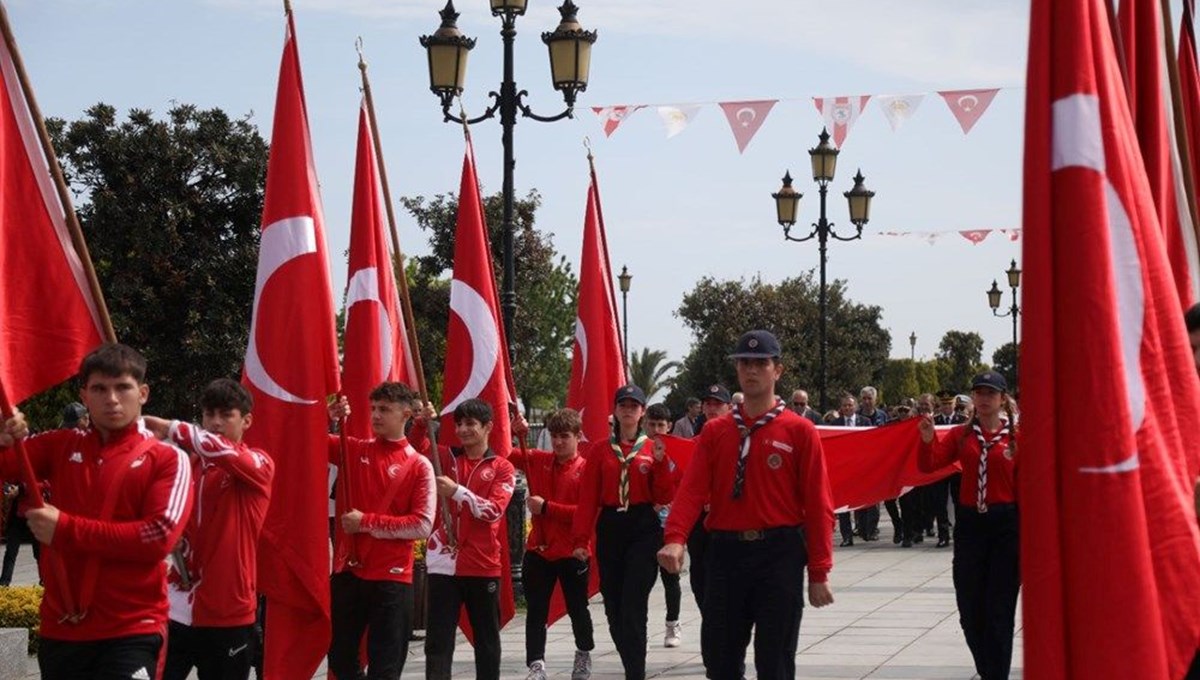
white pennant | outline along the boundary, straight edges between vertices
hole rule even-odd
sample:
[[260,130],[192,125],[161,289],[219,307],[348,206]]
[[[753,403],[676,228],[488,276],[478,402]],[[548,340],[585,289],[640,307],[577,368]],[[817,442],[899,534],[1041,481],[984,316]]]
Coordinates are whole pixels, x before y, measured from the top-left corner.
[[691,122],[702,107],[697,104],[687,104],[689,105],[663,106],[657,107],[658,114],[662,119],[666,129],[668,139],[680,134]]
[[912,95],[880,95],[876,97],[878,105],[886,117],[893,132],[897,132],[907,119],[914,114],[924,98],[925,94],[914,94]]

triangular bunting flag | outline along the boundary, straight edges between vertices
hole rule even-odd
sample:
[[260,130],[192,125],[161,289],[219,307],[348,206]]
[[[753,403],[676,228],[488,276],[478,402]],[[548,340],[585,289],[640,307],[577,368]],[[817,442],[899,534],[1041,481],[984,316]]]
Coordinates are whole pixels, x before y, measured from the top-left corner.
[[835,146],[841,149],[850,130],[861,114],[870,99],[870,94],[861,96],[847,96],[824,98],[813,97],[816,108],[823,118],[827,128],[832,133]]
[[937,92],[944,100],[965,134],[969,133],[975,124],[982,116],[1000,89],[974,89],[972,90],[941,91]]
[[887,120],[893,132],[897,132],[907,119],[914,114],[924,98],[924,93],[914,95],[882,95],[877,97],[877,103]]
[[603,126],[604,132],[607,138],[614,133],[621,123],[638,110],[645,107],[643,105],[619,105],[621,106],[598,107],[591,107],[599,118]]
[[689,105],[667,106],[659,106],[657,110],[665,125],[668,139],[680,134],[690,123],[700,109],[700,105],[690,104]]
[[964,230],[959,232],[962,236],[974,244],[978,244],[984,241],[990,234],[992,230],[984,229],[978,230]]
[[726,116],[738,146],[739,153],[743,153],[746,148],[765,121],[771,110],[778,100],[758,100],[749,101],[723,102],[719,104]]

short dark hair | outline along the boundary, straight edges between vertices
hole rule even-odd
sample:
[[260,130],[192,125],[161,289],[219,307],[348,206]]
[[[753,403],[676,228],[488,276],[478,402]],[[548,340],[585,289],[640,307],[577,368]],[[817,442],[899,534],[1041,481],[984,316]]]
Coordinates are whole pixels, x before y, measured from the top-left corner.
[[369,394],[369,401],[383,401],[395,403],[412,407],[420,402],[420,395],[408,385],[400,382],[383,382],[372,390]]
[[656,403],[651,405],[647,408],[645,416],[646,420],[652,420],[669,422],[672,420],[670,411],[666,405],[662,403]]
[[693,397],[690,397],[685,400],[685,408],[692,408],[693,406],[697,406],[701,405],[701,401],[697,398]]
[[86,385],[92,374],[98,373],[104,376],[114,378],[128,375],[140,384],[144,382],[146,373],[147,365],[146,359],[141,353],[129,346],[117,343],[107,343],[101,345],[85,356],[80,365],[79,372],[79,383]]
[[581,434],[582,430],[582,425],[581,414],[574,409],[568,408],[564,408],[551,412],[546,418],[545,424],[548,431],[552,434],[558,434],[571,433],[577,435]]
[[1197,303],[1186,311],[1184,317],[1187,330],[1189,333],[1200,330],[1200,303]]
[[477,421],[482,425],[486,425],[492,422],[493,418],[493,410],[490,404],[482,399],[472,398],[461,403],[453,410],[453,420],[457,424],[466,419],[473,419]]
[[229,378],[219,378],[210,382],[202,391],[199,402],[203,411],[213,411],[238,409],[243,415],[249,414],[253,407],[253,398],[249,391],[241,384]]

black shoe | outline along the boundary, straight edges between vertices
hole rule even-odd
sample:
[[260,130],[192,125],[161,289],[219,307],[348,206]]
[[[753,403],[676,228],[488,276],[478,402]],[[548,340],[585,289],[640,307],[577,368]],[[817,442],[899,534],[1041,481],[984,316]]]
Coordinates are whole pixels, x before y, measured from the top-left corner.
[[914,544],[915,543],[923,543],[924,539],[924,535],[923,537],[919,532],[913,539]]
[[854,541],[852,537],[848,537],[843,539],[839,547],[848,547],[854,545]]
[[899,544],[903,540],[904,540],[902,536],[902,532],[895,529],[892,542],[895,544]]
[[879,539],[879,534],[878,530],[874,530],[871,534],[869,539],[866,540],[874,541],[878,541]]
[[940,538],[935,546],[938,548],[943,548],[949,546],[950,542],[949,538]]
[[911,548],[913,544],[913,541],[912,541],[906,537],[906,538],[903,539],[901,546],[904,548]]

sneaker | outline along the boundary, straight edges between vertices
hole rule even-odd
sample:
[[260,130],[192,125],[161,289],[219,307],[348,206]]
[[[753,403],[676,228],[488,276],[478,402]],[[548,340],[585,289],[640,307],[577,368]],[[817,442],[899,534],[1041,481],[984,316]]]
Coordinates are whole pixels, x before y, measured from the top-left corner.
[[679,647],[681,643],[680,635],[681,631],[681,624],[677,621],[668,621],[665,628],[664,647],[669,648]]
[[526,680],[547,680],[547,676],[545,670],[544,661],[533,661],[529,666],[529,671],[526,677]]
[[571,678],[571,680],[590,680],[592,667],[592,662],[589,652],[577,650],[575,654],[574,663]]

